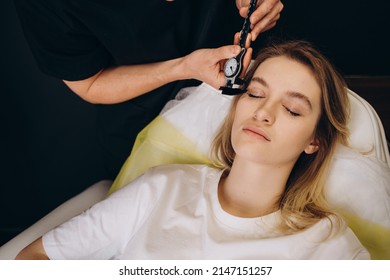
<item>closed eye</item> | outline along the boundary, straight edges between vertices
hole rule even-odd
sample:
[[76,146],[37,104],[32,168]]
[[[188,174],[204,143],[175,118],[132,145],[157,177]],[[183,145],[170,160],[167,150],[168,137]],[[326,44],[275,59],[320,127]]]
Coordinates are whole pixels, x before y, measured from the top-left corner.
[[288,113],[294,117],[300,116],[300,114],[296,112],[292,111],[292,110],[285,106],[283,106]]
[[247,92],[248,96],[252,98],[264,98],[266,97],[260,94],[255,93]]

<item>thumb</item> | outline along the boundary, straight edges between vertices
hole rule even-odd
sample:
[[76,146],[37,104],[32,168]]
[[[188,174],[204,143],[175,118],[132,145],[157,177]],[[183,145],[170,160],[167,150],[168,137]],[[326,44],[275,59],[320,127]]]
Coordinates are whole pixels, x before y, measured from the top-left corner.
[[229,46],[225,46],[215,49],[214,58],[219,61],[233,57],[239,54],[241,50],[240,46],[236,45],[227,45]]

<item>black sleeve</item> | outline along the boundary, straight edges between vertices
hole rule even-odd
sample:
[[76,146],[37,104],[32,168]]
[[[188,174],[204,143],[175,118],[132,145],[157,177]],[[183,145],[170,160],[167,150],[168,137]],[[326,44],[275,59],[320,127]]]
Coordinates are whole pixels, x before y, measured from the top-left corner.
[[108,65],[111,59],[111,56],[104,47],[88,28],[82,23],[82,19],[72,11],[71,1],[61,0],[50,1],[44,0],[14,0],[15,5],[25,36],[35,58],[41,71],[49,75],[64,80],[82,80],[94,75],[100,70]]

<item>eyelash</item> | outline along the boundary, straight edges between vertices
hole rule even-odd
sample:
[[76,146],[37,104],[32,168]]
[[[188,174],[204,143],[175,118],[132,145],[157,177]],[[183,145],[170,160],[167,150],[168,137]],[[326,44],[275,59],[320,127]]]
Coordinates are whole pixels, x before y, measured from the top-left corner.
[[264,98],[264,96],[258,95],[253,94],[249,92],[247,92],[248,96],[252,98]]
[[293,111],[287,107],[285,106],[283,106],[286,110],[291,116],[296,117],[300,116],[300,114]]
[[[300,114],[293,111],[287,107],[285,106],[283,106],[285,109],[291,116],[296,117],[300,116]],[[258,95],[253,94],[249,92],[247,92],[248,96],[251,98],[265,98],[264,96]]]

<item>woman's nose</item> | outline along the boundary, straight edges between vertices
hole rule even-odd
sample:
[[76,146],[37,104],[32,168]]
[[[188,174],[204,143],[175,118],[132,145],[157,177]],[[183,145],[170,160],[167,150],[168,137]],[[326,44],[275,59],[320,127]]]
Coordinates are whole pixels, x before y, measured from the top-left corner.
[[263,105],[258,107],[255,111],[253,115],[253,119],[254,119],[257,121],[263,122],[267,124],[271,124],[274,123],[275,119],[275,112],[273,106],[264,104]]

